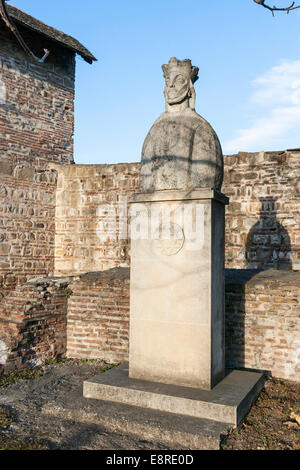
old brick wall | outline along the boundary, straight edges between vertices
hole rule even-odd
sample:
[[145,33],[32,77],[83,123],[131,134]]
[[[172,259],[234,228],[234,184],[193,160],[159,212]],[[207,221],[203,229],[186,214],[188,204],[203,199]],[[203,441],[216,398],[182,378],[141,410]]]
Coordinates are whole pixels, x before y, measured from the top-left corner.
[[226,362],[228,367],[235,368],[246,368],[270,371],[273,376],[296,381],[300,381],[300,272],[292,272],[269,270],[259,272],[248,270],[226,270]]
[[52,170],[37,170],[31,166],[17,165],[7,162],[0,162],[0,302],[2,296],[11,291],[17,284],[26,282],[31,276],[53,274],[54,268],[55,215],[56,172]]
[[[300,381],[300,273],[271,270],[260,272],[256,270],[226,270],[226,367],[231,368],[245,368],[268,371],[276,377]],[[67,335],[67,356],[83,359],[100,358],[115,362],[128,360],[129,293],[129,268],[119,268],[100,273],[91,273],[74,280],[69,286],[73,292],[69,300]]]
[[[226,210],[226,267],[231,268],[300,270],[300,205],[299,201],[300,189],[300,151],[282,152],[239,153],[238,155],[225,156],[225,170],[223,192],[230,197],[230,203]],[[58,170],[58,182],[56,220],[56,239],[55,270],[58,275],[64,275],[107,269],[129,262],[129,242],[127,237],[121,239],[119,227],[120,218],[124,217],[124,200],[139,189],[139,163],[114,165],[100,165],[52,166]],[[103,241],[99,236],[99,224],[101,220],[101,207],[105,210],[105,204],[117,212],[117,238],[108,237]]]
[[26,162],[40,168],[46,166],[50,162],[68,163],[73,162],[74,104],[75,58],[74,52],[55,44],[35,33],[31,33],[21,27],[21,31],[28,44],[37,55],[43,53],[42,47],[48,48],[51,52],[45,63],[39,64],[32,61],[20,47],[12,33],[0,22],[0,161],[6,160],[15,164]]
[[0,216],[0,298],[16,286],[35,275],[53,274],[54,268],[55,201],[56,179],[55,170],[46,170],[50,162],[69,164],[73,161],[74,103],[75,53],[37,34],[20,27],[21,33],[33,51],[40,57],[44,47],[50,48],[50,55],[45,63],[39,64],[32,61],[20,47],[15,38],[0,19]]
[[69,287],[73,292],[69,300],[67,330],[67,356],[73,358],[89,359],[100,358],[113,362],[120,362],[128,359],[129,331],[129,268],[116,268],[100,273],[91,273],[83,275],[71,282]]
[[[119,266],[129,265],[129,245],[127,231],[127,200],[130,195],[138,190],[139,164],[134,163],[130,164],[106,165],[91,165],[51,166],[58,171],[58,183],[56,197],[56,227],[55,250],[55,275],[68,275],[94,271],[100,271]],[[112,230],[102,238],[104,231],[101,225],[102,221],[107,218],[107,214],[111,214],[112,220],[116,220],[116,231]]]
[[299,201],[300,189],[300,150],[296,151],[276,152],[244,153],[225,157],[225,176],[222,190],[230,199],[230,204],[226,209],[226,264],[227,268],[274,269],[300,269],[300,205]]
[[67,339],[66,334],[68,290],[68,280],[62,279],[40,278],[18,286],[0,302],[0,371],[38,365],[47,359],[65,355]]
[[[60,355],[72,358],[88,359],[101,358],[111,362],[120,362],[128,360],[129,335],[129,309],[130,268],[115,268],[106,271],[83,274],[79,276],[56,278],[43,278],[33,279],[5,297],[0,304],[0,368],[11,368],[40,363],[46,359]],[[300,273],[275,270],[258,271],[254,270],[226,270],[226,367],[231,368],[243,368],[266,371],[277,377],[296,381],[300,381]]]

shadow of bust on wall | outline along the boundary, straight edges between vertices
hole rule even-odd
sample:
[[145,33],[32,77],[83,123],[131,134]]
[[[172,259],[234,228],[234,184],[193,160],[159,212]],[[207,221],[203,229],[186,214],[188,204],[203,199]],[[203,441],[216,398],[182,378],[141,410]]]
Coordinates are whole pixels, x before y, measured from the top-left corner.
[[260,217],[259,221],[250,229],[247,239],[245,253],[246,269],[266,269],[289,270],[293,269],[291,258],[291,244],[290,237],[287,231],[277,219],[276,197],[264,197],[259,199],[261,202]]

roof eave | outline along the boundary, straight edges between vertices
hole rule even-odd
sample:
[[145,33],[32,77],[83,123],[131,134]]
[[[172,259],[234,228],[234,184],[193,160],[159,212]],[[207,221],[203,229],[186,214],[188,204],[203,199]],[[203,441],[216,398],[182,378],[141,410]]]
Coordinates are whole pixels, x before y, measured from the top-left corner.
[[96,58],[91,54],[91,56],[87,56],[79,52],[77,49],[70,46],[65,43],[54,38],[37,30],[29,25],[19,20],[20,19],[13,18],[14,22],[18,25],[18,24],[25,28],[29,29],[37,34],[41,35],[50,40],[58,44],[67,49],[71,50],[75,53],[81,56],[84,60],[90,64],[94,63],[93,62],[99,60]]

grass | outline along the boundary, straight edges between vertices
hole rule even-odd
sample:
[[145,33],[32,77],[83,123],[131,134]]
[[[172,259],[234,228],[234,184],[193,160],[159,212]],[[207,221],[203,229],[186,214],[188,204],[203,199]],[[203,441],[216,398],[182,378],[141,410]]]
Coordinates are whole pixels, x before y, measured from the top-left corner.
[[13,384],[18,381],[21,380],[31,380],[36,379],[40,377],[44,374],[44,369],[41,365],[41,367],[37,367],[30,369],[26,369],[18,371],[14,371],[8,374],[4,374],[0,376],[0,387],[6,387]]
[[4,408],[0,407],[0,430],[3,429],[5,429],[10,426],[10,424],[14,421],[10,412]]
[[16,438],[7,437],[2,434],[0,428],[0,450],[7,450],[5,451],[12,450],[47,450],[49,449],[49,445],[44,441],[40,440],[32,440],[28,439]]
[[114,368],[118,366],[120,364],[111,364],[107,366],[106,366],[101,369],[100,373],[103,373]]
[[[65,358],[58,357],[46,360],[41,366],[13,371],[7,374],[0,375],[0,387],[6,387],[15,383],[20,380],[31,380],[39,378],[43,376],[45,372],[45,367],[51,365],[55,366],[61,364],[74,362],[74,360]],[[113,368],[119,364],[110,364],[100,369],[99,373],[102,373]],[[102,360],[98,359],[80,359],[79,361],[82,363],[96,363]]]

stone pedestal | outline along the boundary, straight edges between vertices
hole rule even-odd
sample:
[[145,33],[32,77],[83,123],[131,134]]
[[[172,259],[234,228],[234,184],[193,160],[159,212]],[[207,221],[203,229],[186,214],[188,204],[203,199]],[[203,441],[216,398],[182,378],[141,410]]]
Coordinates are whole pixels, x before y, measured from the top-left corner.
[[224,240],[225,206],[229,200],[223,195],[215,191],[202,189],[188,192],[182,191],[156,191],[152,193],[138,194],[131,199],[131,275],[130,308],[129,377],[131,378],[210,390],[225,376],[224,315]]
[[[264,378],[261,374],[235,371],[225,377],[224,261],[225,243],[225,206],[229,201],[221,192],[223,177],[223,155],[218,137],[208,122],[195,112],[195,83],[198,77],[198,67],[194,67],[189,59],[180,61],[173,56],[167,65],[162,66],[166,83],[165,89],[166,111],[157,119],[146,137],[142,152],[140,179],[140,193],[132,196],[130,208],[131,271],[130,298],[129,371],[126,364],[84,383],[84,397],[115,402],[132,406],[126,413],[126,419],[134,428],[133,409],[139,407],[138,415],[148,409],[161,414],[150,431],[165,435],[173,428],[174,417],[184,427],[199,433],[198,422],[193,424],[182,417],[209,420],[236,426],[243,418],[263,386]],[[157,423],[163,421],[168,424],[163,430]],[[182,442],[192,442],[186,434]],[[202,422],[204,437],[206,424]],[[145,422],[141,435],[145,435]]]

